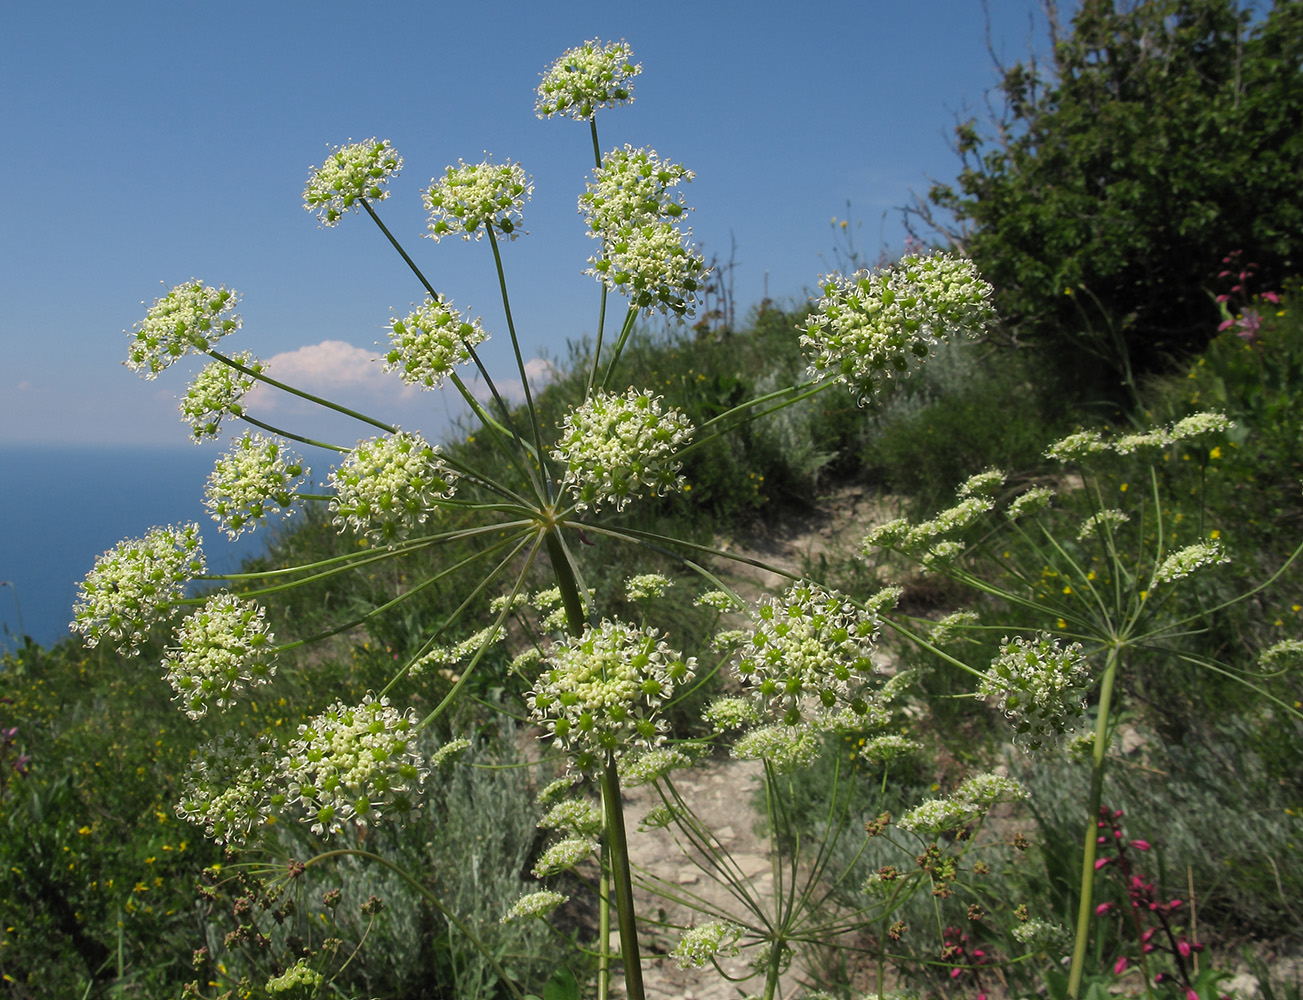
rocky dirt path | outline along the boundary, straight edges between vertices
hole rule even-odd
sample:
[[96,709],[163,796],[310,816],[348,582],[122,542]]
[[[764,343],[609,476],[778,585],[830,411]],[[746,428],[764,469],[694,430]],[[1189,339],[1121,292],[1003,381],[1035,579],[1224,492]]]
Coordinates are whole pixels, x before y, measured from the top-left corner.
[[[674,772],[675,786],[732,861],[735,871],[747,880],[751,895],[772,914],[774,885],[768,841],[756,835],[760,818],[753,807],[763,772],[758,762],[712,761],[688,771]],[[650,809],[662,802],[651,785],[630,789],[625,804],[631,862],[644,879],[663,882],[668,892],[700,903],[741,923],[757,923],[755,915],[748,912],[727,885],[708,874],[693,860],[702,856],[685,843],[676,827],[638,831],[638,824]],[[642,925],[639,932],[644,954],[644,983],[647,997],[657,1000],[729,1000],[762,993],[764,981],[760,975],[743,983],[730,982],[712,966],[682,969],[668,953],[678,942],[680,931]],[[657,915],[665,922],[687,927],[711,919],[682,902],[672,902],[644,887],[635,888],[638,913]],[[753,948],[736,957],[720,959],[720,966],[730,978],[746,977],[757,954]],[[793,963],[780,980],[781,996],[790,998],[798,993],[800,969]]]
[[[674,775],[676,788],[732,859],[738,873],[746,879],[752,895],[772,914],[774,882],[768,840],[757,835],[761,820],[754,807],[763,772],[759,763],[717,759]],[[820,513],[777,526],[768,534],[716,540],[717,547],[797,575],[823,557],[835,561],[856,550],[868,525],[894,515],[884,513],[880,497],[851,486],[820,502]],[[631,863],[651,881],[661,880],[670,893],[696,899],[717,912],[733,916],[739,923],[757,923],[728,887],[701,870],[674,828],[639,831],[640,820],[661,801],[653,788],[646,786],[627,791],[625,806]],[[712,967],[681,969],[668,953],[679,940],[679,931],[640,925],[646,995],[653,1000],[730,1000],[762,993],[764,980],[758,976],[745,982],[731,982]],[[743,563],[716,559],[713,569],[749,600],[764,592],[779,593],[790,581],[782,575]],[[644,887],[635,891],[638,913],[663,915],[662,920],[682,927],[711,920],[682,902],[672,902]],[[758,954],[754,948],[736,957],[719,960],[725,974],[736,979],[747,975]],[[799,995],[805,972],[797,960],[780,978],[780,995],[787,999]]]

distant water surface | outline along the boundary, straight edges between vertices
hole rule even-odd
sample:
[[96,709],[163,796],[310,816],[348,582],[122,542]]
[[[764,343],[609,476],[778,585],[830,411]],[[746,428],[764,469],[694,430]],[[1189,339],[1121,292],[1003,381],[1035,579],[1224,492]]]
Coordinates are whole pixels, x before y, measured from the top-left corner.
[[139,538],[152,526],[199,521],[210,573],[237,571],[242,559],[262,553],[266,528],[230,543],[202,507],[203,485],[221,449],[217,447],[157,448],[92,448],[77,446],[0,446],[0,578],[15,585],[0,590],[0,649],[14,649],[19,631],[14,591],[20,601],[23,627],[39,644],[48,645],[67,634],[78,583],[92,566],[95,558],[125,538]]

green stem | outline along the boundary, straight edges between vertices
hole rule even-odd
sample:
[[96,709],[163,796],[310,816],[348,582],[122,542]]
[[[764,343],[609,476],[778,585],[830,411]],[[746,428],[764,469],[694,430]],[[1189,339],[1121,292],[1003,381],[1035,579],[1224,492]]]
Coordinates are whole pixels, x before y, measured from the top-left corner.
[[[599,903],[599,958],[597,992],[597,1000],[608,1000],[610,979],[610,930],[611,926],[610,891],[610,856],[608,842],[605,838],[601,846],[600,867],[600,878],[598,887]],[[602,807],[605,814],[605,801]]]
[[[614,755],[609,753],[601,780],[607,834],[606,844],[610,859],[611,877],[614,884],[617,922],[621,943],[621,954],[625,977],[625,989],[628,1000],[645,1000],[633,899],[631,874],[618,773]],[[559,525],[546,532],[546,545],[567,617],[568,631],[575,636],[582,635],[587,623],[574,569],[559,538]]]
[[487,960],[494,972],[517,1000],[526,1000],[524,995],[499,963],[493,954],[469,928],[417,879],[412,876],[402,868],[379,855],[359,849],[338,849],[316,856],[304,864],[305,869],[326,860],[341,856],[355,856],[375,862],[389,869],[407,882],[463,934]]
[[603,801],[605,805],[608,837],[618,925],[621,942],[621,953],[625,979],[626,994],[629,1000],[644,1000],[644,991],[635,917],[627,842],[618,773],[614,754],[609,752],[601,781]]
[[308,445],[341,453],[347,453],[350,449],[340,446],[314,440],[266,423],[250,416],[246,413],[240,415],[239,419],[277,435]]
[[397,427],[374,418],[273,379],[254,370],[217,351],[210,349],[204,352],[209,356],[250,377],[286,392],[371,425],[388,433],[397,433]]
[[521,381],[527,411],[529,412],[534,436],[535,452],[545,486],[547,503],[552,501],[552,481],[547,471],[541,426],[537,409],[534,405],[528,377],[513,319],[503,265],[495,230],[492,225],[486,225],[490,245],[492,249],[499,281],[499,286],[509,333]]
[[1110,647],[1101,686],[1092,753],[1092,771],[1086,831],[1084,836],[1080,899],[1073,955],[1067,994],[1075,1000],[1079,997],[1093,911],[1093,895],[1099,815],[1102,795],[1102,784],[1105,769],[1109,718],[1112,694],[1119,662],[1118,647]]

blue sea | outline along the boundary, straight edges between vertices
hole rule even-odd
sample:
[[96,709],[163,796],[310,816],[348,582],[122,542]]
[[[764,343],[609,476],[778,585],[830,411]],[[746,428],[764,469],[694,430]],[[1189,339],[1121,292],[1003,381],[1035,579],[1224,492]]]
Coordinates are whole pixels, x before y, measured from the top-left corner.
[[67,634],[78,583],[91,568],[95,558],[124,539],[140,537],[152,526],[197,521],[201,527],[210,573],[238,571],[242,560],[263,552],[266,527],[231,542],[219,531],[202,504],[204,482],[221,450],[213,447],[159,448],[91,448],[82,446],[0,447],[0,579],[10,584],[0,588],[0,649],[13,650],[20,642],[20,628],[46,647]]

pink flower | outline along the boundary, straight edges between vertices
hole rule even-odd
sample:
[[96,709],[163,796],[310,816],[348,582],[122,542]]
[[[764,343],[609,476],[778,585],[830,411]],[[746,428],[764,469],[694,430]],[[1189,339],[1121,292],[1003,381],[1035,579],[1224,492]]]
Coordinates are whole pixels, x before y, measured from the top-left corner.
[[1108,857],[1104,857],[1096,860],[1094,865],[1096,872],[1115,859]]
[[1193,988],[1187,989],[1185,995],[1187,1000],[1200,1000],[1198,994]]
[[1110,911],[1113,909],[1115,904],[1112,902],[1099,903],[1095,908],[1095,914],[1098,916]]
[[962,970],[957,967],[952,969],[950,974],[950,978],[954,979],[959,977],[962,973]]
[[1115,961],[1113,968],[1113,973],[1116,975],[1120,975],[1126,970],[1128,963],[1128,958],[1124,954]]
[[1262,293],[1261,298],[1273,304],[1279,304],[1280,300],[1278,295],[1274,292],[1269,292]]
[[1131,841],[1131,846],[1137,850],[1146,851],[1151,850],[1151,845],[1146,841],[1137,839]]
[[1178,950],[1182,957],[1187,958],[1191,956],[1192,950],[1188,941],[1182,939],[1178,941],[1177,946]]

